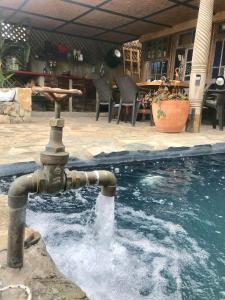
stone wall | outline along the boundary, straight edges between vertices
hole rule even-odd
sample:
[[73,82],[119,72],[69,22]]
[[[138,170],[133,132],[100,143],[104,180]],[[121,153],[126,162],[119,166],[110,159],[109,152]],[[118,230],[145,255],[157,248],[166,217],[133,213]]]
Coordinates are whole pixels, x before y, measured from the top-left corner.
[[31,93],[31,89],[29,88],[16,88],[16,92],[15,99],[11,102],[0,102],[0,124],[9,123],[18,123],[29,122],[30,120],[32,108]]

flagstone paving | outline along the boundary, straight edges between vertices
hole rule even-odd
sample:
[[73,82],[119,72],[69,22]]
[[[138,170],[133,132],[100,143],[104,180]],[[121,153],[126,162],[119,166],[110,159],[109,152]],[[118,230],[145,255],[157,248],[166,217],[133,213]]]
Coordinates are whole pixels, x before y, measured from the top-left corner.
[[[171,147],[191,146],[198,145],[221,143],[225,143],[225,133],[217,129],[215,130],[210,126],[203,125],[200,133],[190,133],[184,132],[176,134],[169,134],[157,132],[155,127],[149,126],[149,121],[141,122],[137,122],[135,128],[129,123],[120,122],[118,126],[115,120],[108,124],[106,115],[100,116],[99,122],[96,122],[94,113],[78,113],[61,113],[65,118],[65,124],[63,137],[63,141],[71,157],[76,157],[83,160],[89,160],[94,156],[102,152],[107,153],[128,150],[128,151],[145,150],[162,150]],[[49,133],[49,120],[51,113],[34,113],[30,123],[16,124],[0,124],[0,150],[1,154],[0,159],[0,164],[33,161],[39,162],[39,155],[48,141]]]

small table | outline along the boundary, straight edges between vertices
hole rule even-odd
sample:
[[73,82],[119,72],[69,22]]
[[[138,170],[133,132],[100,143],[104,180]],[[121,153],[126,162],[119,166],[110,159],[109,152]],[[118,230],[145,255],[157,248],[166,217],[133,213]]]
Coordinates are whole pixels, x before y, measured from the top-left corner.
[[77,89],[65,89],[57,88],[45,87],[33,86],[32,89],[33,92],[37,92],[47,97],[48,97],[49,100],[58,102],[64,99],[70,95],[82,95],[82,91],[81,91]]
[[187,83],[183,81],[178,81],[174,80],[167,83],[163,83],[160,81],[150,81],[138,82],[135,84],[139,87],[145,88],[158,87],[162,86],[163,87],[185,88],[189,88],[189,83]]
[[61,106],[60,102],[64,100],[68,97],[74,95],[82,96],[82,91],[81,91],[77,89],[63,89],[59,88],[43,87],[34,86],[30,89],[32,89],[32,92],[36,92],[41,94],[49,99],[50,101],[55,102],[55,113],[57,118],[61,117],[60,116],[60,110]]

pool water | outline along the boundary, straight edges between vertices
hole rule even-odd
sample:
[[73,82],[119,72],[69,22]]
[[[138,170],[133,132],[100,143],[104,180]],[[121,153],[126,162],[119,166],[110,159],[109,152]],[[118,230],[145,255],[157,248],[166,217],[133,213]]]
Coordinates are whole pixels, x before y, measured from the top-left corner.
[[[42,195],[31,195],[29,204],[28,217],[28,224],[40,231],[44,238],[49,252],[62,272],[83,288],[91,300],[96,300],[189,299],[225,299],[225,155],[217,155],[200,157],[125,164],[109,167],[118,177],[118,191],[115,203],[115,216],[114,231],[108,235],[108,240],[100,242],[96,232],[95,215],[95,204],[99,191],[98,187],[90,187],[55,195],[51,197]],[[107,218],[102,218],[102,222],[107,223]]]

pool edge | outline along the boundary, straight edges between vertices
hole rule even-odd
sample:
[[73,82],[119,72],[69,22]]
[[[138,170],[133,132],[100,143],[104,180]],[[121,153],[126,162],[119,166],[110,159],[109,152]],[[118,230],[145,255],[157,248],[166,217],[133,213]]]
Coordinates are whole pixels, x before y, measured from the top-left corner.
[[[69,168],[92,167],[109,165],[110,164],[115,164],[138,161],[150,161],[162,159],[167,159],[181,157],[187,157],[207,155],[217,154],[221,154],[225,153],[225,143],[217,143],[215,144],[210,144],[196,145],[192,147],[170,147],[166,149],[162,150],[151,150],[125,151],[105,153],[103,152],[95,156],[90,160],[81,160],[75,157],[70,157],[67,167]],[[0,177],[2,177],[29,173],[34,171],[41,166],[40,164],[34,161],[24,162],[5,164],[0,164]]]

